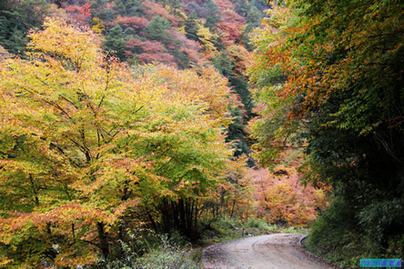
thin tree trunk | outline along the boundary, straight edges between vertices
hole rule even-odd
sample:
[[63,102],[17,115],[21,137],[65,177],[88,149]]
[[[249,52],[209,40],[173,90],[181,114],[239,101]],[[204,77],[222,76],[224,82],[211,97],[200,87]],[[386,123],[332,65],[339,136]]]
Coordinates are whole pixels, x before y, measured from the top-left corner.
[[195,214],[194,221],[194,225],[195,229],[197,227],[198,211],[198,204],[196,200],[194,203],[194,210]]
[[185,215],[185,209],[184,200],[182,199],[180,199],[178,203],[180,214],[180,229],[182,232],[187,234],[186,226]]
[[180,229],[179,221],[178,208],[176,203],[172,201],[171,202],[171,203],[173,214],[174,228],[178,229],[179,227]]
[[235,193],[234,196],[235,194],[234,198],[231,211],[230,217],[233,217],[235,207],[237,195],[237,191],[235,189]]

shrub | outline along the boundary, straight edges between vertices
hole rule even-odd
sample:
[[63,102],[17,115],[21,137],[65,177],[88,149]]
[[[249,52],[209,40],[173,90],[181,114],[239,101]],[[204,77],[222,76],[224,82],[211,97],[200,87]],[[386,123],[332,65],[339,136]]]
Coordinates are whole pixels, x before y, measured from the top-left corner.
[[203,267],[192,259],[192,249],[187,249],[181,248],[176,244],[172,238],[168,238],[167,234],[160,237],[160,246],[154,249],[149,249],[150,251],[141,257],[122,241],[120,241],[123,252],[121,258],[114,260],[105,261],[101,260],[98,265],[108,269],[163,269],[167,268],[178,269],[198,269]]
[[265,218],[263,219],[259,219],[251,218],[245,223],[246,227],[253,228],[258,228],[262,230],[269,230],[270,228],[267,223]]

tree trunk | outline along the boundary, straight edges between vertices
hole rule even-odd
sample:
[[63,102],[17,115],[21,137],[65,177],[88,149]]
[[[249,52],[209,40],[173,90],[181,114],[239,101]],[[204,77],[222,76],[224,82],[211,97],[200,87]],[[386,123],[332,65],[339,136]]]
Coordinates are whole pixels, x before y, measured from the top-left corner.
[[99,241],[99,247],[105,259],[106,258],[109,256],[109,250],[108,245],[107,238],[106,234],[104,230],[104,226],[103,222],[98,222],[97,225]]

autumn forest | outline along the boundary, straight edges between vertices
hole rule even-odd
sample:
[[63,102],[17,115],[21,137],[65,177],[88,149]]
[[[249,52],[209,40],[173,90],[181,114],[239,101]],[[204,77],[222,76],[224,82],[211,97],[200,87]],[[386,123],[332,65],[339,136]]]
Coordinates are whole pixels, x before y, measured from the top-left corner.
[[299,230],[309,234],[304,243],[308,250],[343,268],[358,267],[361,258],[404,258],[404,4],[399,1],[385,0],[298,0],[269,2],[260,0],[2,0],[0,7],[0,268],[200,268],[200,254],[192,254],[192,248],[246,235]]

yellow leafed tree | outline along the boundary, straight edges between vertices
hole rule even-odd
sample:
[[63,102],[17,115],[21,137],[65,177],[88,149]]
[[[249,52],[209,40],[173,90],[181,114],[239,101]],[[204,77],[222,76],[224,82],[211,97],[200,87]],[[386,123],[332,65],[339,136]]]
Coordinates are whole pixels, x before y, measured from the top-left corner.
[[[17,59],[5,60],[0,63],[0,213],[0,263],[10,268],[35,267],[44,261],[62,268],[96,263],[97,254],[110,259],[118,241],[128,237],[121,231],[135,229],[141,221],[151,221],[157,230],[165,230],[173,222],[182,233],[192,236],[198,217],[199,200],[207,195],[225,175],[232,151],[224,141],[223,129],[229,124],[227,109],[229,91],[224,80],[210,68],[205,69],[200,77],[193,71],[179,71],[163,66],[150,68],[149,72],[137,73],[115,59],[104,55],[99,46],[99,37],[88,29],[70,25],[58,18],[46,19],[43,31],[32,31],[27,60]],[[144,219],[136,218],[134,212],[141,212]],[[188,209],[187,214],[175,215],[183,209]]]

